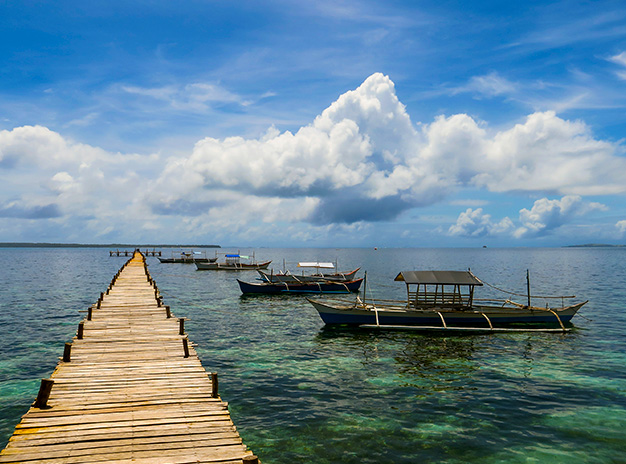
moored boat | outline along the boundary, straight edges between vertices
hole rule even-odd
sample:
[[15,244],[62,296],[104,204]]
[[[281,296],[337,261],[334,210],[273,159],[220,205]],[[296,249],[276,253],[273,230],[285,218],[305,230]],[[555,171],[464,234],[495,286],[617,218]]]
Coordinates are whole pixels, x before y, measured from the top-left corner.
[[206,256],[206,252],[201,252],[192,250],[186,251],[180,250],[182,251],[176,252],[172,251],[171,257],[167,258],[165,257],[157,256],[161,263],[183,263],[187,264],[192,263],[209,263],[217,261],[217,257],[213,258],[209,258]]
[[330,281],[343,282],[355,280],[355,276],[360,268],[347,272],[322,272],[323,269],[335,269],[334,263],[310,262],[299,262],[297,267],[304,269],[314,269],[314,272],[306,274],[303,270],[302,274],[297,274],[286,271],[276,273],[259,270],[258,273],[263,281],[272,283],[276,282],[299,283],[309,282]]
[[[356,301],[308,300],[318,312],[325,324],[341,324],[357,326],[364,328],[465,331],[525,331],[529,330],[550,331],[566,331],[570,329],[566,326],[577,312],[587,301],[552,308],[531,305],[531,296],[529,290],[527,304],[516,303],[510,300],[475,300],[474,295],[475,287],[484,285],[482,281],[469,271],[407,271],[399,273],[395,280],[405,282],[407,290],[407,299],[402,301],[384,300],[374,300],[364,301],[357,297]],[[536,298],[557,298],[562,299],[575,297],[532,297]]]
[[251,262],[242,262],[242,259],[250,259],[250,257],[237,254],[225,254],[225,262],[207,262],[209,263],[196,262],[197,270],[229,270],[234,271],[267,269],[272,260],[259,263],[255,261],[253,257]]
[[255,283],[245,282],[237,279],[241,290],[243,294],[273,294],[316,293],[345,293],[358,292],[364,278],[342,282],[328,281],[306,282],[269,282]]

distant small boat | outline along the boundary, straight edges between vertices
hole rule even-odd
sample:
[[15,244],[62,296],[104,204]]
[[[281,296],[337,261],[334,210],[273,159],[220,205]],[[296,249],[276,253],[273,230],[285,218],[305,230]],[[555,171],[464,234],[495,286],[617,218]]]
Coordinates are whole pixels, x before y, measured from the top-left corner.
[[249,260],[250,256],[245,256],[238,254],[225,254],[225,262],[209,262],[205,263],[201,262],[196,262],[197,270],[229,270],[234,271],[267,269],[272,260],[260,263],[254,261],[254,257],[252,258],[252,262],[247,263],[240,260],[245,259]]
[[311,293],[343,293],[358,292],[364,278],[362,278],[351,281],[340,282],[326,281],[294,283],[284,282],[275,282],[251,283],[242,281],[237,279],[241,290],[243,294],[278,294]]
[[180,250],[182,251],[176,252],[172,251],[171,257],[167,258],[158,256],[159,261],[162,263],[208,263],[217,261],[217,257],[211,258],[206,257],[206,252],[201,252],[192,250],[186,251]]
[[[357,297],[356,301],[309,300],[319,314],[325,324],[342,324],[374,329],[403,329],[445,331],[475,331],[482,332],[511,331],[566,331],[570,329],[565,326],[587,301],[576,303],[572,305],[551,308],[531,305],[530,284],[528,283],[527,305],[505,300],[488,300],[484,302],[474,299],[474,287],[483,285],[482,281],[469,271],[407,271],[398,273],[395,281],[405,281],[407,289],[407,299],[402,301],[384,300],[362,300]],[[555,298],[562,299],[575,297],[533,297],[536,298]]]
[[307,268],[314,269],[315,272],[307,274],[297,274],[287,271],[275,273],[262,270],[258,270],[259,275],[263,281],[273,283],[277,282],[298,283],[326,281],[333,281],[342,282],[354,280],[356,274],[360,268],[347,272],[339,272],[325,273],[320,271],[324,269],[335,269],[334,263],[320,262],[299,262],[297,268]]

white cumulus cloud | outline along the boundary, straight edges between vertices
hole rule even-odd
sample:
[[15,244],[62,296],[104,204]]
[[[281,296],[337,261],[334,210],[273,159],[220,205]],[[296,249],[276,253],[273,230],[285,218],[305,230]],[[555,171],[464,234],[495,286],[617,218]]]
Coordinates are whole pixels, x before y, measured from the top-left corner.
[[[429,123],[415,125],[395,93],[395,85],[389,77],[376,72],[358,87],[341,95],[309,124],[291,132],[271,127],[259,138],[230,137],[222,139],[207,137],[198,141],[190,152],[169,156],[114,153],[73,141],[43,126],[26,126],[0,132],[0,171],[4,176],[5,215],[15,217],[71,217],[100,230],[109,230],[129,218],[143,223],[137,229],[159,232],[159,224],[170,233],[207,233],[222,224],[243,230],[247,225],[277,222],[321,227],[393,220],[407,210],[440,202],[456,191],[463,189],[564,196],[559,200],[539,199],[530,210],[521,210],[517,236],[542,235],[601,206],[583,201],[581,196],[626,194],[626,162],[621,145],[597,139],[583,122],[566,120],[549,111],[530,114],[522,122],[498,131],[466,114],[442,115]],[[140,93],[151,98],[192,102],[203,105],[210,101],[240,101],[217,86],[198,84],[187,88],[125,89],[129,92]],[[515,228],[511,219],[494,220],[481,209],[468,208],[448,231],[451,236],[511,234]],[[494,93],[507,91],[507,83],[493,76],[480,82]]]
[[448,229],[448,235],[454,236],[471,237],[496,236],[507,232],[514,228],[513,222],[507,217],[498,222],[493,222],[490,215],[484,213],[482,208],[478,208],[474,210],[469,208],[464,212],[460,213],[456,223]]
[[626,169],[626,160],[620,156],[620,147],[594,138],[585,123],[561,119],[553,112],[533,113],[523,122],[505,130],[492,132],[485,123],[464,114],[437,117],[434,122],[416,128],[396,94],[394,82],[378,72],[365,80],[361,86],[342,95],[308,125],[293,133],[272,128],[260,139],[233,137],[224,139],[206,138],[198,142],[188,158],[171,158],[156,185],[153,197],[156,202],[174,202],[207,189],[232,189],[260,197],[317,197],[321,201],[309,221],[322,223],[387,220],[410,208],[432,204],[445,198],[453,188],[476,187],[498,192],[520,191],[586,195],[625,193],[626,184],[619,173]]
[[530,235],[543,235],[563,225],[572,221],[575,217],[579,217],[595,210],[606,210],[606,206],[595,202],[584,202],[580,196],[565,196],[559,200],[551,200],[544,198],[536,201],[530,210],[523,208],[520,212],[519,218],[522,226],[515,231],[515,237],[522,237]]
[[[604,205],[596,202],[586,202],[579,196],[565,196],[560,199],[553,199],[543,198],[535,201],[530,210],[525,208],[519,210],[519,226],[515,224],[508,216],[499,221],[492,220],[491,215],[484,212],[482,208],[473,209],[469,208],[465,211],[460,213],[455,224],[449,227],[447,235],[465,237],[500,236],[511,236],[518,238],[546,235],[576,219],[598,210],[604,211],[608,208]],[[624,226],[626,230],[626,221],[622,221]],[[620,222],[615,226],[620,228]]]

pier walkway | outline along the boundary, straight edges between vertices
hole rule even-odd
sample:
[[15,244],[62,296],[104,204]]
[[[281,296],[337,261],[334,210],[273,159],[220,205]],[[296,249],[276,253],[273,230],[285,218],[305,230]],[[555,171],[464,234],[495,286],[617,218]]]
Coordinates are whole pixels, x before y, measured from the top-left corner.
[[231,420],[226,403],[219,398],[217,390],[217,375],[206,373],[184,331],[184,320],[171,317],[169,306],[164,306],[156,285],[149,275],[144,256],[137,251],[115,276],[109,288],[89,310],[71,344],[66,344],[63,358],[49,379],[44,379],[37,400],[23,417],[6,447],[0,454],[0,463],[12,462],[60,464],[95,462],[118,463],[257,463],[258,459],[244,445]]

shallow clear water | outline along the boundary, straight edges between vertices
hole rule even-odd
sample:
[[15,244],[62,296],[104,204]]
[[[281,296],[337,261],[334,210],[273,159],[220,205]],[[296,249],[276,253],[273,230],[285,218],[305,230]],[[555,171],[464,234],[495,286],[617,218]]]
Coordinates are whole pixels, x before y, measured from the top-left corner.
[[[525,293],[525,271],[529,269],[534,294],[568,294],[591,300],[572,321],[578,330],[567,334],[523,333],[454,336],[396,332],[381,332],[325,328],[314,309],[300,296],[271,296],[241,297],[235,278],[254,281],[256,273],[199,272],[193,265],[161,263],[149,256],[150,271],[175,315],[191,318],[185,325],[207,370],[219,372],[221,394],[244,441],[266,463],[408,463],[412,462],[485,463],[622,463],[626,454],[626,382],[625,305],[626,248],[566,248],[544,249],[257,249],[258,260],[273,259],[276,269],[304,260],[337,261],[344,271],[360,266],[368,275],[367,297],[404,298],[404,284],[392,281],[398,271],[418,269],[470,269],[490,285]],[[109,257],[107,248],[29,249],[0,248],[0,446],[4,446],[22,415],[35,398],[40,379],[49,375],[83,315],[77,311],[86,309],[98,297],[127,258]],[[480,288],[480,296],[499,296],[491,287]]]

